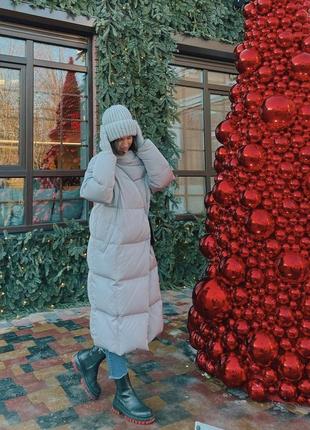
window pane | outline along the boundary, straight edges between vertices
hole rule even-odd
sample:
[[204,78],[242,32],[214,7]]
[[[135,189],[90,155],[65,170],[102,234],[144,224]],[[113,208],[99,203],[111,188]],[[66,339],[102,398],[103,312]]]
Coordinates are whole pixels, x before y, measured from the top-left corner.
[[204,151],[192,151],[188,150],[184,152],[183,152],[178,164],[178,169],[181,170],[205,170],[205,155]]
[[0,36],[0,54],[2,55],[19,56],[24,57],[25,55],[25,42],[24,40]]
[[[88,146],[88,124],[87,119],[88,115],[87,110],[88,99],[85,95],[86,91],[86,74],[69,71],[65,71],[37,68],[35,72],[34,115],[34,168],[39,169],[78,169],[86,167],[87,159],[86,147]],[[47,85],[45,79],[50,79],[53,85]]]
[[198,69],[184,67],[176,66],[171,66],[177,75],[178,79],[186,80],[194,82],[199,82],[199,83],[203,82],[203,74],[202,70]]
[[24,178],[0,178],[0,227],[15,226],[24,224]]
[[34,42],[34,58],[38,59],[51,61],[64,63],[68,63],[78,65],[86,65],[86,51],[81,49],[65,47],[61,46]]
[[236,74],[222,73],[220,72],[208,71],[208,83],[211,84],[221,85],[230,86],[234,85],[236,82]]
[[211,116],[211,131],[212,153],[212,165],[215,158],[215,152],[217,148],[222,145],[217,141],[215,135],[215,130],[218,124],[225,119],[226,115],[231,109],[231,104],[228,95],[226,96],[214,94],[211,94],[210,98]]
[[48,177],[50,178],[36,177],[33,182],[33,223],[51,223],[65,221],[73,219],[86,219],[87,211],[86,201],[80,198],[80,185],[83,178],[77,177]]
[[17,165],[21,162],[19,156],[20,150],[20,120],[19,122],[20,114],[20,70],[8,68],[1,68],[0,69],[0,165]]
[[36,67],[34,71],[34,90],[35,94],[38,93],[60,95],[70,94],[72,96],[84,97],[87,96],[87,75],[86,73],[54,69]]
[[178,120],[174,125],[172,130],[175,135],[175,142],[182,152],[179,162],[178,169],[184,169],[205,170],[204,139],[204,132],[203,128],[204,124],[203,117],[203,91],[199,89],[176,86],[175,91],[176,97],[176,101],[178,105]]
[[176,191],[175,196],[177,197],[178,201],[177,207],[170,207],[175,213],[182,214],[186,213],[199,214],[204,213],[204,207],[205,185],[205,179],[200,177],[178,177],[177,182],[179,187]]

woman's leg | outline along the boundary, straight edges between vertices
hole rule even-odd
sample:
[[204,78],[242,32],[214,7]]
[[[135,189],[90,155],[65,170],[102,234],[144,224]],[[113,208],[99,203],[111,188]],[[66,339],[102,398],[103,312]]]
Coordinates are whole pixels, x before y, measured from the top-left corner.
[[128,373],[128,368],[127,359],[125,355],[121,356],[106,350],[105,351],[107,361],[109,378],[112,379],[120,379]]

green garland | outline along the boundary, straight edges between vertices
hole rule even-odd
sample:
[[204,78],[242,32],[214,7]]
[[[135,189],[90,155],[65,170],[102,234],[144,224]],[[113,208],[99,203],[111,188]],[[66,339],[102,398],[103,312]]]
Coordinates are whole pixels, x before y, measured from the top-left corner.
[[[233,10],[231,0],[132,0],[125,1],[116,0],[33,0],[27,2],[30,6],[62,10],[74,15],[95,16],[99,60],[97,74],[99,108],[101,112],[112,103],[125,103],[140,123],[145,136],[153,140],[172,165],[176,163],[178,152],[169,127],[176,119],[176,105],[173,98],[173,88],[176,78],[169,66],[176,47],[173,37],[174,32],[192,36],[235,43],[242,38],[242,18],[240,13]],[[19,312],[25,310],[43,309],[49,306],[57,306],[64,303],[74,303],[86,300],[86,283],[87,267],[85,258],[88,235],[88,228],[72,222],[65,228],[56,227],[50,232],[35,231],[24,234],[9,234],[0,238],[0,302],[0,312]],[[203,218],[192,221],[177,221],[170,209],[174,202],[173,189],[154,195],[151,207],[151,215],[156,237],[155,251],[158,258],[162,288],[179,288],[183,286],[192,286],[203,270],[205,262],[198,249],[198,239],[203,233]],[[10,0],[18,5],[22,0]]]

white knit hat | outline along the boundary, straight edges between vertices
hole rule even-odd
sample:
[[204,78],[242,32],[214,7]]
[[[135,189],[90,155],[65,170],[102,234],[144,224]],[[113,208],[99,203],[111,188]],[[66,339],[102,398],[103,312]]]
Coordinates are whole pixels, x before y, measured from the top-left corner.
[[102,116],[102,125],[104,128],[108,138],[110,142],[125,136],[135,136],[137,133],[137,122],[133,119],[131,114],[129,110],[125,106],[121,105],[113,105],[106,109]]

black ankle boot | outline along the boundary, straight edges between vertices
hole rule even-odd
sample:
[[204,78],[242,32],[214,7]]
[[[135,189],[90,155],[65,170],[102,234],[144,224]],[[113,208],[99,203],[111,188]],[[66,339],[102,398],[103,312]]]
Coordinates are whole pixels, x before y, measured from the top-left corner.
[[131,384],[128,374],[120,379],[115,379],[116,387],[116,393],[113,402],[113,411],[120,415],[124,415],[127,420],[135,423],[144,425],[151,424],[155,421],[152,411],[138,398]]
[[97,382],[97,378],[99,366],[106,356],[102,349],[98,347],[94,346],[93,348],[81,350],[72,357],[72,363],[75,371],[81,375],[81,382],[85,390],[91,399],[96,400],[100,395],[101,389]]

